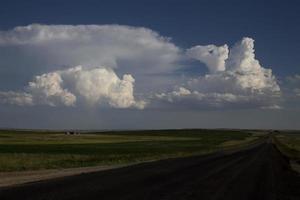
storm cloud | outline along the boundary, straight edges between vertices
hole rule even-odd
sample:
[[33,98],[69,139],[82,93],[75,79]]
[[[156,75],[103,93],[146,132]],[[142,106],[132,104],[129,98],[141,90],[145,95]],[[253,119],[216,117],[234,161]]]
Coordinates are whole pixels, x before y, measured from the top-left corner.
[[[252,38],[245,37],[230,48],[227,44],[220,46],[212,45],[197,45],[185,50],[174,44],[170,38],[162,36],[158,33],[148,28],[113,25],[47,25],[33,24],[26,26],[16,27],[12,30],[0,31],[0,42],[1,58],[0,67],[2,76],[0,98],[1,103],[23,106],[45,105],[54,106],[92,106],[120,108],[136,108],[140,109],[157,107],[163,109],[166,104],[177,106],[194,106],[199,108],[212,107],[239,107],[278,108],[279,99],[281,95],[281,90],[276,78],[271,69],[263,67],[255,57],[254,42]],[[174,75],[177,70],[186,70],[185,61],[196,60],[205,64],[208,70],[207,74],[199,74],[196,78],[186,77],[183,81]],[[11,73],[18,74],[18,80],[6,80],[5,76]],[[170,90],[170,85],[174,85],[174,90]],[[294,92],[298,94],[297,87]]]

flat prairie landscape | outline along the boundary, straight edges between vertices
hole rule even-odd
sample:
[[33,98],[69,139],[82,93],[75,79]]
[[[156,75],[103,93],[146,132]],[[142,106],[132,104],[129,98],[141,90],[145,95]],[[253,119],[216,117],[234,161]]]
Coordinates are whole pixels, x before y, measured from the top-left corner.
[[144,131],[122,131],[91,133],[84,133],[73,135],[68,135],[63,132],[31,131],[7,131],[0,131],[0,172],[19,171],[49,169],[56,169],[105,165],[119,165],[135,163],[143,161],[151,161],[161,159],[205,154],[223,149],[250,143],[264,136],[264,134],[257,134],[248,132],[224,130],[178,130]]
[[299,188],[300,184],[299,167],[299,146],[300,136],[298,132],[292,132],[236,130],[211,130],[192,129],[186,130],[130,131],[94,132],[68,135],[63,132],[31,131],[2,131],[0,135],[0,200],[24,199],[35,200],[47,199],[51,200],[64,199],[117,199],[185,199],[232,199],[287,199],[298,200],[300,196]]

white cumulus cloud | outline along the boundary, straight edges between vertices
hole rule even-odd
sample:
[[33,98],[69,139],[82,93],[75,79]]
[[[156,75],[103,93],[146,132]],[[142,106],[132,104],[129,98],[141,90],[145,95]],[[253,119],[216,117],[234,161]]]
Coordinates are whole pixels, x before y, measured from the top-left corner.
[[206,64],[210,72],[206,75],[191,79],[185,84],[186,90],[191,92],[187,95],[178,95],[180,91],[176,90],[170,92],[157,94],[157,98],[166,100],[170,102],[187,100],[191,101],[194,100],[194,103],[219,106],[223,104],[233,103],[237,105],[265,107],[272,105],[272,107],[277,107],[276,101],[280,96],[280,88],[271,69],[267,69],[261,66],[259,62],[255,57],[254,48],[254,40],[250,38],[244,38],[238,42],[237,42],[229,51],[227,45],[219,47],[214,45],[202,46],[197,46],[192,48],[187,51],[188,55]]
[[76,96],[70,92],[66,89],[63,89],[62,86],[63,81],[59,72],[53,72],[45,74],[44,74],[40,76],[36,76],[34,80],[35,81],[29,82],[28,90],[29,94],[31,94],[33,98],[35,103],[40,104],[42,104],[54,106],[61,104],[68,106],[74,105],[76,101]]
[[134,85],[135,79],[129,74],[125,74],[121,80],[112,69],[106,68],[102,68],[84,69],[81,65],[64,71],[60,71],[61,76],[65,79],[66,83],[72,86],[75,94],[76,94],[83,98],[85,102],[91,105],[107,103],[112,107],[121,108],[136,107],[142,109],[145,105],[145,101],[136,101],[133,94],[134,92]]
[[[229,51],[225,51],[224,55],[220,54],[221,55],[215,54],[210,58],[213,60],[212,63],[217,63],[221,60],[223,64],[221,65],[223,70],[219,73],[210,73],[203,77],[202,76],[197,79],[203,85],[211,86],[215,89],[214,87],[219,87],[226,90],[250,90],[254,92],[262,92],[267,91],[276,92],[280,91],[280,89],[273,74],[271,69],[267,69],[261,66],[259,62],[255,57],[254,48],[254,40],[250,38],[244,38],[235,44]],[[213,47],[215,48],[224,48],[228,46],[226,44],[222,47]],[[206,63],[209,69],[211,69],[211,64]],[[199,60],[205,63],[205,61],[199,57]],[[192,82],[196,83],[197,80],[193,80]]]
[[190,57],[200,61],[207,65],[207,66],[212,74],[213,73],[226,70],[225,69],[225,61],[228,57],[229,49],[228,51],[228,47],[226,44],[222,46],[209,45],[203,46],[201,45],[195,46],[187,50],[187,55]]
[[32,82],[29,82],[25,92],[16,92],[12,91],[4,92],[0,92],[1,102],[20,105],[35,105],[37,104],[55,106],[61,105],[70,106],[74,106],[78,98],[82,98],[84,103],[91,105],[105,105],[107,104],[112,107],[119,108],[124,108],[135,107],[141,109],[147,104],[143,101],[136,101],[133,94],[134,85],[134,79],[130,74],[125,74],[121,80],[112,69],[102,67],[96,68],[85,68],[78,66],[65,70],[56,71],[36,76]]
[[236,43],[230,50],[229,58],[226,62],[226,71],[234,73],[235,78],[238,85],[245,89],[249,89],[259,91],[268,90],[274,92],[280,91],[280,89],[273,74],[271,69],[267,69],[262,67],[259,62],[255,57],[254,48],[254,40],[250,38],[243,38],[240,42]]
[[[227,107],[232,108],[236,107],[237,108],[254,108],[275,109],[279,107],[273,99],[277,97],[269,97],[265,95],[251,95],[234,93],[226,92],[200,92],[196,90],[189,90],[185,88],[181,87],[174,90],[174,91],[163,93],[157,93],[154,98],[166,103],[173,104],[177,107],[186,107],[206,109],[211,108],[221,108],[219,107],[225,108]],[[184,93],[181,92],[184,91]]]

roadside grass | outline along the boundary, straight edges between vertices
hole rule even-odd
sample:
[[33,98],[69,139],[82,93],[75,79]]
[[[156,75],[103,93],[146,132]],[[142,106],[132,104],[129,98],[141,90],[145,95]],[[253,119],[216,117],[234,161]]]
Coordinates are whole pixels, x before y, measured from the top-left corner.
[[298,133],[283,133],[276,135],[274,139],[275,141],[275,143],[279,149],[281,151],[289,157],[294,160],[299,160],[300,162],[300,132]]
[[235,148],[239,146],[242,146],[246,144],[251,144],[255,142],[261,138],[266,136],[265,135],[255,136],[257,135],[253,135],[248,137],[247,137],[242,140],[229,140],[224,142],[219,145],[222,148],[229,148],[233,147]]
[[167,158],[189,156],[203,154],[215,151],[221,148],[225,148],[237,145],[242,145],[250,142],[260,137],[253,134],[239,131],[217,130],[178,130],[144,131],[121,131],[93,133],[83,133],[79,135],[66,135],[62,132],[44,132],[22,131],[7,131],[0,131],[0,171],[20,171],[29,170],[52,169],[106,165],[128,164],[137,162],[155,160]]
[[275,144],[279,150],[280,151],[290,159],[290,164],[292,168],[293,169],[299,173],[300,173],[300,132],[296,132],[292,133],[283,133],[277,134],[274,138],[273,136],[273,140]]

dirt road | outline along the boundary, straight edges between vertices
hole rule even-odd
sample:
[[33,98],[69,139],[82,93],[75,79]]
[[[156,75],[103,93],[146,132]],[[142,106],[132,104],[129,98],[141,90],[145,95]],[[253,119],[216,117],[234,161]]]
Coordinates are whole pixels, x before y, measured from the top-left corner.
[[0,199],[3,200],[40,200],[53,199],[51,200],[83,199],[87,200],[100,199],[107,200],[114,199],[119,200],[132,199],[175,200],[180,199],[185,200],[189,199],[216,200],[222,199],[235,200],[235,199],[242,200],[246,199],[257,200],[280,199],[300,199],[300,178],[298,174],[290,170],[288,160],[269,142],[267,141],[249,149],[229,154],[219,153],[211,155],[167,160],[141,164],[112,170],[91,173],[21,185],[19,186],[4,188],[0,188]]

